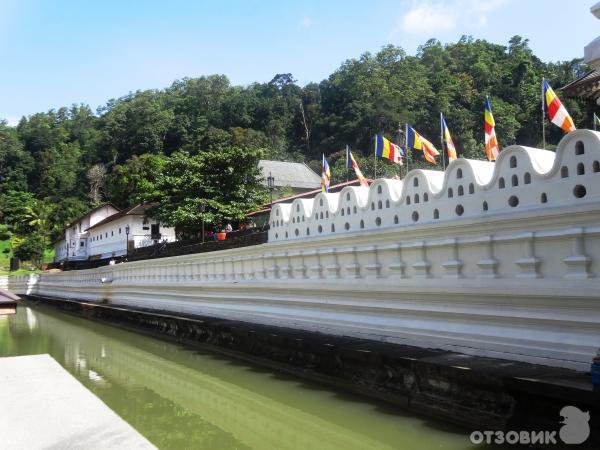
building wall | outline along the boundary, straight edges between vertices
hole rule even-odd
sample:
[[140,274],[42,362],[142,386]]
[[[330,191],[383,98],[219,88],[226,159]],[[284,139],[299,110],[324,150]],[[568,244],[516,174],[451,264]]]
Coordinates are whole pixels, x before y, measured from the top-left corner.
[[[54,244],[55,254],[55,261],[62,261],[66,259],[87,259],[89,254],[88,249],[89,243],[87,229],[93,225],[118,212],[118,210],[111,205],[104,205],[103,207],[91,212],[82,218],[76,223],[65,230],[65,238]],[[67,253],[67,243],[68,245],[68,256]]]
[[[130,246],[138,247],[152,244],[154,242],[150,239],[151,225],[158,222],[153,219],[146,219],[148,224],[144,224],[144,217],[140,215],[127,215],[93,229],[89,230],[89,253],[90,257],[106,258],[113,256],[119,256],[126,255],[127,251],[127,239],[129,236]],[[160,226],[161,241],[166,239],[169,243],[175,240],[175,229]],[[126,226],[130,226],[130,232],[128,237],[126,233]]]

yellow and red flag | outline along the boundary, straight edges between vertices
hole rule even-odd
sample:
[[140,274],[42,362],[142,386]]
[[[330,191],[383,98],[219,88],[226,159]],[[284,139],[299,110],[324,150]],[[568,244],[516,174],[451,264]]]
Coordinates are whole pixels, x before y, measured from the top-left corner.
[[493,117],[490,103],[488,98],[486,95],[485,112],[484,126],[485,132],[485,150],[487,157],[489,161],[495,161],[500,151],[498,141],[496,137],[495,128],[495,122]]
[[375,139],[375,153],[378,158],[385,158],[401,166],[403,165],[403,159],[405,155],[401,147],[393,143],[384,137],[376,134]]
[[406,144],[408,148],[414,148],[412,149],[423,151],[424,158],[431,164],[436,164],[436,157],[439,156],[439,153],[432,143],[427,140],[423,137],[417,132],[411,126],[407,124],[406,127]]
[[361,170],[359,169],[358,165],[351,152],[348,144],[346,147],[346,162],[347,168],[353,168],[361,186],[369,187],[368,181],[366,179],[363,175]]
[[543,100],[547,108],[549,118],[551,122],[563,129],[564,133],[568,133],[575,130],[576,128],[570,115],[553,90],[546,81],[545,79],[542,80],[543,94]]
[[441,123],[443,135],[446,145],[448,158],[448,162],[451,162],[457,159],[457,153],[452,139],[444,117],[443,113],[441,113]]
[[322,169],[321,186],[322,192],[328,192],[329,190],[330,183],[331,179],[331,174],[329,166],[323,154],[322,165]]

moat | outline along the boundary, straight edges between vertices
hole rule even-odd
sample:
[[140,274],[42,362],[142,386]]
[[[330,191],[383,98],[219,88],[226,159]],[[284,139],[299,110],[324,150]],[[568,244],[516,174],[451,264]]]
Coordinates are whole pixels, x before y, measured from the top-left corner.
[[14,316],[0,316],[0,356],[26,355],[48,353],[108,406],[159,448],[255,448],[408,449],[469,449],[468,431],[454,428],[426,418],[409,415],[391,407],[223,356],[175,344],[107,325],[72,316],[31,302],[22,302]]

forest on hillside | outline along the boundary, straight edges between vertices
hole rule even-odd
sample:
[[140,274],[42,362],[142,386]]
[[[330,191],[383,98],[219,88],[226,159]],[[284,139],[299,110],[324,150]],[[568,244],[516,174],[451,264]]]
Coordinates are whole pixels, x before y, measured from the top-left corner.
[[[305,161],[318,172],[322,153],[329,157],[334,183],[345,180],[343,147],[349,143],[367,177],[373,174],[373,134],[378,133],[397,140],[399,124],[409,123],[435,144],[439,145],[439,113],[443,111],[460,156],[483,159],[483,108],[485,95],[490,96],[500,147],[516,143],[540,147],[541,139],[540,83],[543,76],[556,90],[586,71],[579,61],[543,62],[531,52],[527,40],[515,35],[506,46],[466,37],[448,45],[432,39],[420,47],[416,55],[409,55],[400,47],[388,45],[375,54],[366,53],[355,59],[349,59],[325,80],[299,87],[291,74],[276,74],[269,83],[254,83],[247,86],[233,86],[224,74],[181,79],[164,89],[139,91],[109,101],[95,112],[87,105],[74,105],[23,117],[15,128],[0,121],[0,234],[28,236],[42,244],[55,239],[66,224],[96,204],[109,200],[122,208],[144,201],[157,201],[161,205],[153,212],[166,225],[194,226],[200,222],[200,203],[206,203],[205,219],[210,223],[239,218],[265,201],[265,192],[258,181],[256,165],[259,158]],[[577,127],[591,127],[592,106],[561,96]],[[548,125],[547,142],[555,145],[563,135],[558,127]],[[398,167],[381,163],[378,174],[394,175]],[[424,164],[414,152],[411,167]]]

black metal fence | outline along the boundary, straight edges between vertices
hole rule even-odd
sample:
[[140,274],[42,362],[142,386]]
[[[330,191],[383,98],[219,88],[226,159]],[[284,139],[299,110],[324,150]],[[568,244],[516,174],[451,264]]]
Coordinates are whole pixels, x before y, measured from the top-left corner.
[[225,241],[208,241],[202,242],[202,239],[185,240],[167,243],[160,243],[154,245],[136,249],[129,255],[128,261],[167,257],[197,253],[209,252],[262,244],[267,242],[268,238],[268,231],[245,230],[227,233]]

